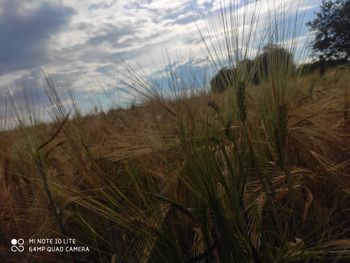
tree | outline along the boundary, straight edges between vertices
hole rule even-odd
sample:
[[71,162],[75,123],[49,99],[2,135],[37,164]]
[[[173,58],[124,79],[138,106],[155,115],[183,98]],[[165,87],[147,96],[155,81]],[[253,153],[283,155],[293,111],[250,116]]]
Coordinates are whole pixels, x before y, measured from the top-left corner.
[[323,0],[320,11],[316,15],[315,19],[307,24],[315,33],[315,38],[312,46],[314,51],[320,58],[328,61],[333,60],[341,61],[345,63],[349,62],[350,54],[350,0],[338,0],[334,1],[328,0]]
[[272,76],[279,76],[288,77],[288,75],[294,71],[295,67],[293,56],[291,53],[284,48],[278,45],[274,44],[267,44],[263,49],[263,53],[257,56],[255,60],[257,72],[261,80],[265,80]]
[[269,44],[263,48],[262,53],[253,60],[247,59],[242,60],[237,63],[235,68],[223,68],[210,80],[211,90],[215,92],[222,92],[229,87],[232,87],[238,83],[242,82],[249,83],[256,85],[260,84],[261,81],[266,80],[271,76],[280,76],[282,75],[286,77],[295,69],[295,66],[292,54],[279,45]]
[[261,84],[260,83],[260,79],[257,71],[255,67],[255,61],[246,58],[238,62],[236,68],[238,76],[239,75],[243,77],[244,78],[248,78],[248,81],[255,85]]
[[210,82],[211,90],[214,92],[223,92],[225,89],[234,85],[234,80],[235,70],[233,69],[227,68],[223,67],[225,68],[220,69],[220,71],[212,78]]

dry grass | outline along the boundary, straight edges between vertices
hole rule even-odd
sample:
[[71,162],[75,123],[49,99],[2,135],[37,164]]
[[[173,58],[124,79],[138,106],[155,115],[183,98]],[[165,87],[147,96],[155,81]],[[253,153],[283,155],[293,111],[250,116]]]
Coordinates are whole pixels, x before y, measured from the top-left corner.
[[[89,255],[77,254],[79,262],[107,262],[112,261],[149,262],[232,262],[237,260],[241,262],[330,261],[348,256],[350,235],[349,231],[350,187],[349,122],[344,94],[348,92],[349,73],[345,71],[331,70],[323,79],[313,74],[290,84],[295,89],[288,99],[288,112],[283,147],[276,142],[275,120],[261,98],[270,90],[268,84],[249,87],[247,91],[247,118],[243,125],[235,116],[229,91],[223,94],[210,94],[173,101],[153,101],[132,109],[112,111],[108,113],[66,121],[62,118],[54,124],[23,128],[1,133],[1,165],[0,226],[2,242],[8,243],[11,237],[54,237],[64,235],[75,238],[93,249]],[[73,255],[46,254],[42,261],[34,254],[24,254],[22,260],[29,262],[70,261]],[[0,254],[4,262],[13,256],[3,244]],[[161,110],[165,105],[170,111]],[[17,254],[12,260],[20,260]]]

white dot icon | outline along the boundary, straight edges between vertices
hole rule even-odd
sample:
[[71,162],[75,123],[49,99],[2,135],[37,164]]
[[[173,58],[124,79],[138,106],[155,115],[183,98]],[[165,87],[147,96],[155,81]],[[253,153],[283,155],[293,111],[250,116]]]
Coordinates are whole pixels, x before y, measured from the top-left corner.
[[16,245],[17,244],[17,240],[16,239],[12,239],[11,242],[12,245]]

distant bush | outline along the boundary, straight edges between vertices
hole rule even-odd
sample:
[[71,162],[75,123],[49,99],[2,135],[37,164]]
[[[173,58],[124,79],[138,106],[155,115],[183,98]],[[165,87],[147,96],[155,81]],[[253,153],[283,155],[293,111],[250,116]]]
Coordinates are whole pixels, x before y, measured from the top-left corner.
[[303,64],[298,67],[298,71],[304,74],[308,74],[318,72],[321,74],[319,75],[323,75],[327,69],[335,68],[339,66],[344,65],[343,61],[331,60],[326,61],[321,59],[313,62]]

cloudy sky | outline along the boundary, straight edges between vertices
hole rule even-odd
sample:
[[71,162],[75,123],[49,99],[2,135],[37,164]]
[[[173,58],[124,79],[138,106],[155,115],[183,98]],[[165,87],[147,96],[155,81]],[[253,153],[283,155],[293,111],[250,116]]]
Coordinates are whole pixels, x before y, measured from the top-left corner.
[[[198,30],[207,33],[203,28],[218,36],[223,33],[219,25],[213,26],[212,19],[216,13],[220,14],[221,7],[225,5],[226,10],[240,10],[253,5],[255,0],[89,0],[0,0],[0,104],[10,96],[15,99],[21,98],[22,93],[34,94],[34,100],[39,100],[46,95],[39,86],[43,72],[57,80],[57,86],[64,79],[65,83],[69,82],[81,102],[107,92],[109,97],[115,97],[117,102],[124,103],[130,100],[124,87],[118,86],[118,69],[125,61],[143,69],[146,74],[154,73],[162,78],[165,69],[169,68],[169,56],[172,62],[172,70],[179,70],[189,64],[197,75],[202,74],[209,54],[204,50]],[[304,0],[293,6],[305,12],[304,24],[311,19],[322,0]],[[277,3],[284,2],[294,3],[297,1],[274,0],[259,0],[261,20],[270,15],[268,11]],[[304,25],[298,37],[303,40],[308,33]],[[254,51],[254,44],[250,46]]]

